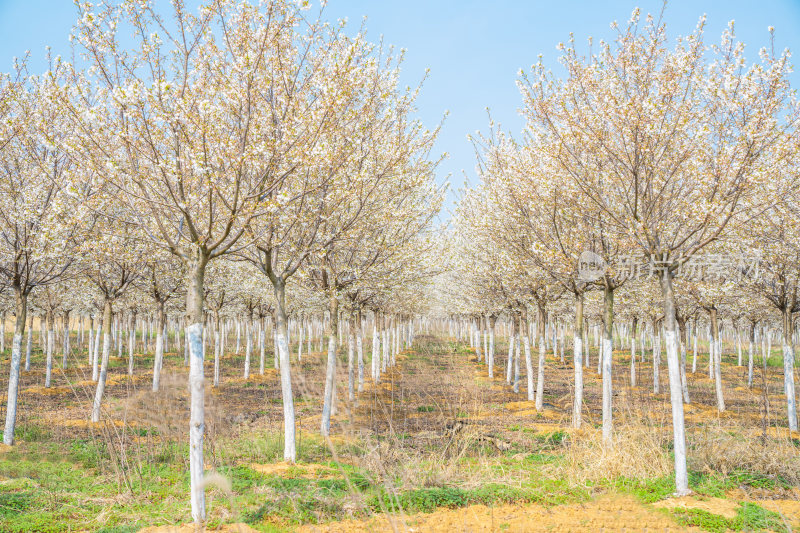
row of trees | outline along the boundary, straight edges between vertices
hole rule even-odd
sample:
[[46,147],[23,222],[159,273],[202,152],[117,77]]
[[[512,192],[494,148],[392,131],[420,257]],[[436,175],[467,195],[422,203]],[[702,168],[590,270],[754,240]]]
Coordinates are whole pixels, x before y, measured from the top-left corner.
[[793,313],[798,312],[797,183],[798,110],[788,79],[788,53],[763,48],[756,63],[747,63],[731,24],[716,45],[706,45],[703,18],[692,33],[670,44],[662,19],[642,18],[636,9],[626,27],[618,27],[615,42],[600,42],[587,57],[580,54],[574,40],[560,46],[563,76],[552,74],[540,61],[518,79],[527,126],[518,140],[491,123],[490,133],[474,138],[479,160],[480,184],[464,193],[457,210],[452,238],[457,279],[467,280],[466,289],[452,295],[463,314],[485,318],[489,329],[488,364],[492,373],[492,330],[498,315],[508,309],[519,331],[528,332],[528,313],[536,312],[539,353],[535,387],[528,335],[523,336],[529,395],[541,409],[548,318],[567,296],[572,299],[572,341],[575,375],[574,426],[581,424],[585,334],[584,299],[589,291],[602,291],[602,345],[599,363],[603,381],[603,439],[612,447],[612,350],[616,322],[622,314],[634,361],[637,329],[645,322],[657,333],[663,328],[671,399],[677,494],[688,493],[683,401],[689,401],[686,383],[686,323],[701,309],[709,324],[719,410],[725,410],[720,369],[719,313],[756,324],[766,316],[757,294],[779,312],[783,323],[785,389],[789,428],[797,430],[793,369]]
[[[399,314],[416,310],[430,270],[427,259],[433,246],[432,223],[443,197],[432,177],[438,159],[429,156],[438,131],[427,131],[413,116],[418,89],[401,88],[398,81],[401,56],[367,41],[362,31],[350,36],[343,24],[325,23],[321,12],[312,16],[305,5],[279,0],[258,3],[211,0],[192,13],[180,2],[173,3],[173,17],[164,17],[149,1],[126,1],[116,5],[78,3],[79,18],[72,35],[73,61],[52,58],[46,74],[30,75],[23,60],[0,84],[0,254],[0,273],[14,297],[15,320],[4,441],[13,444],[21,356],[30,294],[54,291],[75,301],[62,309],[101,309],[96,346],[102,345],[92,419],[99,418],[112,339],[111,328],[119,306],[135,288],[152,298],[157,336],[163,336],[169,303],[183,300],[191,398],[190,433],[191,504],[194,521],[204,521],[203,462],[204,406],[203,337],[207,311],[220,332],[220,312],[230,300],[250,309],[272,305],[284,411],[284,458],[296,460],[295,423],[287,324],[291,305],[313,309],[313,302],[289,304],[288,297],[323,299],[328,310],[328,366],[321,432],[329,432],[340,305],[357,316],[366,309]],[[163,339],[156,341],[156,377],[163,353]]]

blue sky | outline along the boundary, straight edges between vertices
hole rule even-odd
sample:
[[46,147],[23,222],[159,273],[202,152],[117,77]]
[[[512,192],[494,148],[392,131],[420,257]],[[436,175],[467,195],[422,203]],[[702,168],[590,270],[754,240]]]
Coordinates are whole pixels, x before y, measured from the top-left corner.
[[[486,107],[491,108],[492,116],[511,132],[519,132],[523,124],[517,113],[521,101],[515,85],[518,69],[530,67],[540,53],[555,68],[557,57],[556,45],[574,32],[578,43],[583,44],[590,35],[596,38],[611,38],[610,21],[627,21],[636,5],[646,12],[658,13],[663,3],[659,0],[567,0],[555,1],[529,0],[328,0],[327,17],[334,19],[346,17],[355,28],[366,15],[368,34],[375,41],[383,34],[385,42],[407,50],[404,72],[404,83],[415,86],[428,67],[430,74],[419,100],[419,117],[431,128],[449,111],[437,148],[451,156],[440,165],[438,178],[442,181],[449,178],[451,186],[447,207],[451,209],[465,180],[475,182],[473,148],[466,138],[467,134],[487,129]],[[768,44],[767,26],[775,26],[777,47],[800,51],[800,0],[674,0],[667,6],[666,19],[670,35],[677,36],[691,32],[702,13],[708,16],[707,41],[715,41],[729,20],[735,20],[737,34],[748,46],[748,57],[756,57],[757,49]],[[75,13],[72,0],[0,0],[0,69],[10,70],[13,56],[20,56],[30,49],[34,71],[44,69],[45,46],[50,45],[56,53],[66,53],[68,35]],[[799,82],[796,72],[793,76],[795,87]]]

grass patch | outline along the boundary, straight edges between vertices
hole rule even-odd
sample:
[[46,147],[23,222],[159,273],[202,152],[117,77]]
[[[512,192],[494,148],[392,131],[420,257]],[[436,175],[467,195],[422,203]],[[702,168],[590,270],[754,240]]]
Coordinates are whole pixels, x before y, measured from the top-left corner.
[[717,533],[723,533],[728,530],[739,531],[776,531],[783,530],[785,526],[779,515],[752,503],[743,503],[737,511],[737,516],[731,519],[705,511],[696,509],[673,510],[669,512],[681,525],[698,527],[706,531]]

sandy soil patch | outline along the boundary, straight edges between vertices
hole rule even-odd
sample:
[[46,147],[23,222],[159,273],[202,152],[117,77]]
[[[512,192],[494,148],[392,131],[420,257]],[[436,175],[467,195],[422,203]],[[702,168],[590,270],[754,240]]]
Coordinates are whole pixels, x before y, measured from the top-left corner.
[[280,462],[278,463],[268,464],[250,463],[245,465],[258,473],[269,475],[274,475],[289,478],[324,479],[334,477],[337,473],[329,467],[317,463],[305,464],[294,464],[286,462]]
[[759,500],[752,502],[770,511],[777,513],[792,524],[795,528],[796,531],[800,525],[800,501],[796,500],[776,499],[778,500]]
[[690,509],[700,510],[722,516],[729,519],[735,518],[740,505],[737,501],[711,497],[706,497],[700,498],[688,496],[666,499],[654,503],[653,505],[658,508],[675,509],[681,510]]

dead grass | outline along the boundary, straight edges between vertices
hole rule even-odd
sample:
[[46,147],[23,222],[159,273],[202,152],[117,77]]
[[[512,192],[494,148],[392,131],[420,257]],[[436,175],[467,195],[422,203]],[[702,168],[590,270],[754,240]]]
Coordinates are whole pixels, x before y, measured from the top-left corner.
[[760,437],[750,436],[744,427],[738,426],[707,425],[689,434],[688,464],[691,470],[706,472],[715,472],[725,476],[731,473],[744,471],[761,474],[794,485],[800,484],[800,449],[786,438]]
[[667,439],[662,431],[654,431],[653,428],[641,425],[620,425],[614,433],[612,446],[604,445],[600,429],[589,429],[573,433],[565,458],[565,463],[559,472],[572,483],[584,485],[588,482],[596,482],[621,477],[635,479],[643,479],[661,477],[671,472],[672,464],[666,452]]

